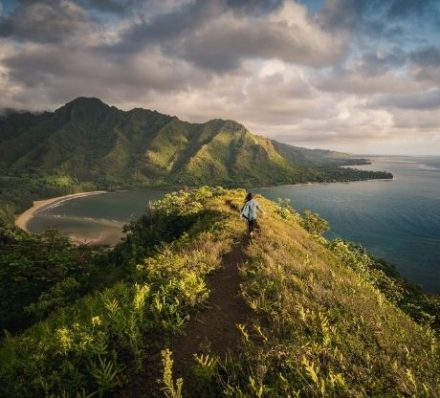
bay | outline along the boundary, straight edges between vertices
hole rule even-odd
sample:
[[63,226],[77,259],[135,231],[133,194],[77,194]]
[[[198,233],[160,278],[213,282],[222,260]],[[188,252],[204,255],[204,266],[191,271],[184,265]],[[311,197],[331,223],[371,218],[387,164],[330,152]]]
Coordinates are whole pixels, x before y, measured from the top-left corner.
[[[329,237],[341,237],[361,244],[377,257],[381,257],[395,264],[398,271],[406,278],[421,285],[427,292],[440,293],[440,157],[370,157],[372,164],[358,167],[392,172],[396,178],[392,181],[380,181],[376,180],[345,183],[289,185],[274,187],[257,188],[253,190],[271,199],[288,198],[295,209],[301,212],[306,208],[318,213],[329,221],[331,226]],[[164,192],[153,190],[114,192],[70,200],[41,210],[28,222],[28,230],[39,233],[48,227],[59,229],[61,233],[86,242],[113,244],[120,240],[123,235],[122,226],[128,221],[142,214],[148,201],[160,198]]]
[[299,211],[310,209],[318,213],[329,221],[331,226],[329,237],[339,237],[360,243],[374,255],[385,259],[395,264],[399,273],[408,279],[421,285],[427,292],[440,293],[440,157],[373,157],[371,165],[357,167],[391,171],[395,177],[393,181],[365,181],[346,183],[295,185],[263,188],[256,191],[271,199],[289,198],[294,208]]
[[48,229],[56,229],[62,234],[70,237],[78,242],[107,245],[113,245],[119,242],[124,235],[122,229],[125,224],[143,214],[149,201],[160,199],[164,195],[164,191],[146,189],[142,190],[110,192],[94,196],[88,196],[65,201],[45,207],[37,212],[27,223],[27,229],[32,232],[41,233]]

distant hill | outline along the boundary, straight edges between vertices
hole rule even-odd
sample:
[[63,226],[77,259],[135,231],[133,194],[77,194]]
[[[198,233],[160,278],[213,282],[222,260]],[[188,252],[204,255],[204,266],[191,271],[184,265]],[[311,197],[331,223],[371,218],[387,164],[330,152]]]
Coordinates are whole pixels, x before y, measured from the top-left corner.
[[311,150],[280,143],[251,133],[242,125],[234,121],[217,119],[202,123],[190,123],[154,111],[137,108],[126,111],[107,105],[97,98],[77,98],[53,112],[45,112],[40,114],[8,112],[0,121],[0,168],[15,175],[24,172],[40,172],[47,175],[66,176],[78,182],[93,182],[102,186],[179,185],[220,184],[230,186],[268,185],[314,181],[343,181],[376,178],[392,178],[391,174],[385,173],[342,169],[339,165],[361,164],[366,163],[366,159],[354,159],[349,155],[333,151]]

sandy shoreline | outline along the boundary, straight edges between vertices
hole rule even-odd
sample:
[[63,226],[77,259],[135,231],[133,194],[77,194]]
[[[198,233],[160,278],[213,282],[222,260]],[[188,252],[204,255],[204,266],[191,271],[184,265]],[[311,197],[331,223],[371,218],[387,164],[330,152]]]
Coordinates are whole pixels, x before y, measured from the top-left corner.
[[88,192],[84,192],[72,194],[67,195],[48,199],[36,201],[33,202],[33,206],[22,213],[18,215],[15,221],[15,225],[21,229],[28,232],[27,225],[31,218],[38,212],[50,205],[81,197],[83,197],[105,193],[108,191],[92,191]]

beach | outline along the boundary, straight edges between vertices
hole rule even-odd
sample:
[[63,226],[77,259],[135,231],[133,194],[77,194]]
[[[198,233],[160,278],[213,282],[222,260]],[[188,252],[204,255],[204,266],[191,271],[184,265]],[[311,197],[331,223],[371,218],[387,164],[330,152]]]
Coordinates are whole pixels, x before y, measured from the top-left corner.
[[67,195],[58,197],[35,201],[33,202],[33,206],[22,213],[17,217],[15,221],[15,225],[21,229],[28,232],[27,225],[34,215],[45,208],[52,205],[58,204],[62,202],[77,198],[82,197],[101,194],[108,191],[91,191],[89,192],[84,192],[72,194]]

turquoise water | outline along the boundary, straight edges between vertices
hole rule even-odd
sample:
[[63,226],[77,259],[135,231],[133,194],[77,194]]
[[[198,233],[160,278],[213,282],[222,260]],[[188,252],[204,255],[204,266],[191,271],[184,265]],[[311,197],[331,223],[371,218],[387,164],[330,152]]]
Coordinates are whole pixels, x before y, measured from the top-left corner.
[[[376,256],[384,258],[394,263],[401,274],[410,280],[420,284],[429,292],[440,293],[440,157],[373,157],[373,165],[359,167],[391,171],[395,176],[394,181],[367,181],[348,183],[297,185],[261,188],[254,190],[272,199],[283,198],[291,199],[293,207],[300,211],[306,208],[319,213],[330,222],[331,228],[330,237],[340,237],[360,243]],[[164,192],[148,190],[143,191],[115,192],[71,200],[43,210],[32,219],[28,226],[32,231],[41,232],[46,227],[58,228],[62,233],[89,241],[97,240],[111,244],[117,242],[122,236],[121,228],[124,223],[142,214],[147,202],[161,197]]]

